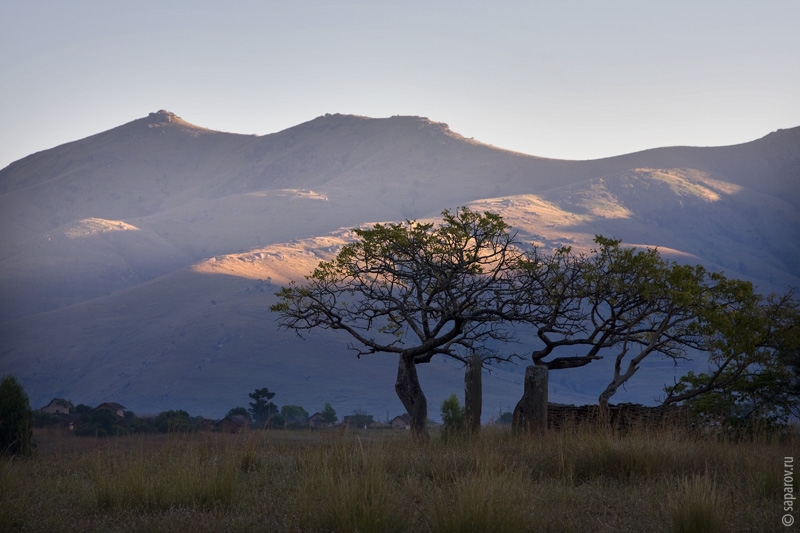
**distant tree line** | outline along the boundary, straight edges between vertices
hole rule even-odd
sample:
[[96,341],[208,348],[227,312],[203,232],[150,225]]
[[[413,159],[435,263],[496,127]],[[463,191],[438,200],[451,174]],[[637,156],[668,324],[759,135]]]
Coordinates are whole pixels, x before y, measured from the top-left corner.
[[[23,389],[13,377],[9,377],[0,390],[3,394],[0,413],[17,413],[15,427],[41,427],[59,425],[69,425],[75,435],[100,437],[147,433],[176,433],[204,430],[210,431],[219,430],[218,421],[199,416],[191,416],[186,410],[166,410],[152,417],[140,417],[127,409],[122,416],[104,404],[95,408],[84,404],[76,405],[69,414],[53,414],[42,410],[32,411],[29,406]],[[267,388],[259,388],[248,395],[252,400],[248,408],[236,407],[229,410],[226,417],[239,416],[246,420],[248,428],[261,429],[303,428],[309,425],[309,414],[302,406],[286,405],[280,408],[270,400],[276,395]],[[319,414],[321,426],[334,426],[338,419],[335,409],[326,402]],[[372,416],[356,410],[353,415],[360,421],[368,417],[368,424],[372,422]],[[12,417],[4,416],[1,420],[9,421]]]
[[[235,407],[228,412],[226,416],[243,416],[255,426],[262,428],[275,428],[279,427],[296,428],[308,426],[310,415],[303,407],[295,405],[286,405],[280,408],[270,400],[277,394],[265,387],[255,390],[248,395],[252,400],[249,404],[249,408]],[[328,425],[334,425],[338,419],[336,412],[330,404],[326,403],[321,412],[323,422]]]

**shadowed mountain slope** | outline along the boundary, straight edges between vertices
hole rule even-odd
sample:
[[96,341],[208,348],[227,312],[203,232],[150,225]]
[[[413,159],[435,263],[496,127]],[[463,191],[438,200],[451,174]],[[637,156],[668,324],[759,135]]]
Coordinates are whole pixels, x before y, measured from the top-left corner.
[[[365,363],[330,353],[346,351],[346,339],[322,334],[306,344],[274,329],[274,318],[265,311],[277,286],[308,272],[320,258],[330,257],[349,236],[347,229],[370,222],[436,217],[443,209],[465,205],[499,212],[527,239],[545,247],[567,244],[586,250],[597,233],[640,246],[657,246],[669,256],[753,280],[766,293],[800,283],[800,128],[778,131],[750,143],[715,148],[662,148],[594,161],[558,161],[506,151],[463,138],[443,124],[417,117],[369,118],[331,114],[271,135],[251,136],[217,132],[194,126],[163,110],[114,129],[26,157],[0,171],[0,368],[23,379],[35,405],[61,394],[79,402],[112,399],[136,409],[185,408],[220,414],[236,396],[279,379],[287,392],[278,403],[298,403],[312,409],[334,397],[345,405],[400,408],[391,390],[393,364]],[[433,399],[460,389],[461,372],[440,361],[431,366]],[[513,369],[495,371],[499,381],[487,398],[505,408],[516,399],[509,384],[519,377]],[[660,386],[637,376],[642,386],[635,398],[651,399]],[[554,386],[564,388],[562,400],[581,397],[580,388],[568,380]],[[358,381],[377,385],[358,398]],[[654,380],[667,381],[660,366]]]

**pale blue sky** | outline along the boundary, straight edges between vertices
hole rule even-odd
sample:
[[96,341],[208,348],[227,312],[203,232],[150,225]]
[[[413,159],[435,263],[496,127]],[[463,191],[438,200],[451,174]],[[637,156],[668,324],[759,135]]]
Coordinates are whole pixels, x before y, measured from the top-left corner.
[[330,112],[370,116],[419,115],[449,124],[454,131],[496,146],[540,156],[575,159],[605,157],[658,146],[732,144],[755,139],[777,129],[800,126],[800,1],[568,1],[396,1],[282,2],[138,1],[134,2],[2,0],[0,14],[0,168],[31,153],[108,129],[164,108],[199,126],[239,133],[270,134]]

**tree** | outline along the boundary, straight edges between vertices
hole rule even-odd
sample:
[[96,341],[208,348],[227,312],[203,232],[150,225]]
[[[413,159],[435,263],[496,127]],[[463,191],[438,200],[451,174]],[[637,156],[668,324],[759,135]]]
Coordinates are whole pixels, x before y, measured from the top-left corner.
[[14,376],[8,375],[0,383],[0,454],[9,455],[27,455],[35,452],[35,445],[32,438],[33,416],[28,397],[24,389]]
[[241,407],[235,407],[230,409],[226,415],[226,417],[235,416],[244,416],[247,420],[251,420],[250,413],[247,408]]
[[336,423],[338,419],[335,409],[331,405],[331,404],[326,402],[322,411],[321,412],[323,422],[328,425],[332,425]]
[[[536,368],[545,373],[550,370],[583,366],[610,354],[614,357],[613,377],[599,397],[600,406],[606,408],[612,395],[637,372],[645,358],[657,353],[677,361],[688,358],[689,349],[709,353],[710,372],[697,375],[691,372],[667,390],[665,404],[687,402],[704,413],[721,412],[785,420],[798,406],[797,352],[800,345],[800,306],[791,291],[782,297],[766,299],[755,293],[751,283],[708,272],[703,266],[682,265],[664,260],[656,249],[621,248],[620,241],[597,236],[592,256],[574,256],[569,248],[562,248],[549,256],[534,249],[519,265],[517,284],[520,299],[511,320],[532,324],[542,345],[531,353]],[[515,411],[514,428],[530,430],[535,396],[526,372],[526,389]],[[583,350],[583,354],[549,359],[558,349]]]
[[614,333],[610,338],[615,350],[613,378],[598,398],[600,406],[607,411],[610,398],[638,371],[644,359],[653,354],[659,354],[677,361],[687,358],[687,349],[705,349],[704,339],[701,334],[701,323],[706,303],[712,298],[715,281],[723,277],[710,276],[702,266],[681,265],[663,260],[657,250],[651,249],[637,252],[635,248],[622,250],[615,246],[609,251],[612,255],[607,268],[593,271],[602,273],[606,290],[600,291],[602,304],[597,308],[607,310],[606,322]]
[[282,422],[277,419],[280,416],[278,406],[270,401],[276,393],[269,391],[267,387],[258,389],[248,395],[253,401],[249,403],[251,416],[254,423],[261,427],[277,425]]
[[513,418],[513,413],[509,411],[501,413],[497,421],[497,424],[502,425],[511,425]]
[[191,432],[194,428],[189,413],[184,410],[168,410],[158,414],[153,421],[153,425],[157,431],[164,433],[173,433],[178,432],[182,433]]
[[[592,255],[573,254],[571,248],[563,247],[548,255],[534,249],[518,265],[516,286],[518,299],[512,320],[532,325],[541,344],[530,353],[534,364],[526,374],[526,389],[514,412],[514,429],[543,431],[546,420],[545,407],[540,405],[547,396],[534,390],[534,384],[546,390],[548,370],[582,367],[602,358],[610,350],[614,350],[614,373],[611,381],[599,397],[599,405],[606,408],[614,393],[637,372],[643,360],[654,352],[676,359],[684,358],[687,349],[702,347],[698,324],[702,303],[710,290],[707,286],[708,275],[703,268],[666,263],[655,249],[622,248],[619,240],[596,236]],[[552,357],[567,350],[575,355]]]
[[352,415],[345,417],[350,425],[359,428],[366,428],[374,422],[373,416],[362,410],[354,410]]
[[355,229],[356,241],[344,246],[333,260],[321,262],[302,286],[292,284],[277,293],[279,301],[270,308],[280,314],[279,325],[297,331],[319,328],[345,331],[356,343],[353,347],[359,356],[378,353],[393,353],[399,358],[395,390],[411,419],[412,434],[419,440],[427,440],[427,400],[419,382],[416,365],[427,363],[438,354],[454,357],[466,364],[469,356],[483,340],[507,335],[502,326],[502,298],[498,297],[498,284],[508,276],[517,253],[514,237],[499,215],[462,208],[453,213],[444,210],[441,224],[412,221],[396,224],[377,224],[368,229]]
[[704,317],[704,333],[709,353],[708,371],[697,374],[690,372],[683,376],[673,385],[665,388],[667,395],[663,404],[687,404],[704,420],[736,426],[750,426],[763,423],[774,425],[786,424],[791,416],[800,417],[800,303],[792,290],[781,296],[774,295],[764,297],[756,293],[748,281],[722,279],[716,288],[716,297]]
[[102,437],[127,433],[126,429],[119,425],[121,419],[111,409],[104,407],[105,408],[94,409],[90,412],[81,414],[81,424],[75,431],[75,435],[84,436],[91,436]]
[[94,410],[94,408],[88,405],[84,404],[79,404],[75,407],[74,412],[75,414],[82,415],[90,413]]
[[302,406],[286,405],[281,408],[281,416],[283,417],[286,426],[295,427],[300,427],[308,425],[309,414]]
[[463,437],[466,433],[466,421],[465,410],[460,404],[456,394],[451,394],[451,396],[442,402],[441,409],[441,415],[443,424],[442,437],[445,439],[450,439],[456,437]]

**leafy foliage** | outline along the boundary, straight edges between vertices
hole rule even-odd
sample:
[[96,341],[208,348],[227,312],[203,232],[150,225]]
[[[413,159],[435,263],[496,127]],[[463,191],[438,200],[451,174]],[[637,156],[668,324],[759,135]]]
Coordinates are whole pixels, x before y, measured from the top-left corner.
[[111,409],[105,408],[94,409],[90,412],[81,414],[81,423],[75,430],[75,434],[81,436],[94,436],[101,437],[125,434],[128,432],[126,428],[118,416],[111,410]]
[[[709,373],[689,374],[668,390],[667,403],[687,401],[702,412],[716,411],[784,421],[798,404],[798,305],[792,294],[766,301],[746,282],[711,273],[701,266],[683,265],[665,260],[656,249],[623,248],[619,240],[595,236],[596,247],[589,255],[573,253],[567,246],[548,254],[536,249],[523,254],[513,233],[499,215],[461,208],[455,212],[444,211],[441,224],[412,221],[354,230],[357,240],[343,247],[334,260],[321,262],[302,286],[292,284],[277,293],[278,301],[271,309],[280,314],[280,326],[298,331],[319,328],[347,331],[358,355],[393,353],[399,355],[396,392],[410,416],[415,437],[426,438],[427,401],[419,383],[416,366],[442,354],[466,363],[474,352],[489,360],[511,359],[487,349],[488,340],[507,341],[513,337],[510,327],[531,326],[540,344],[529,353],[533,362],[549,370],[582,367],[610,354],[614,357],[613,376],[598,400],[605,407],[617,390],[636,374],[647,357],[657,354],[680,362],[691,349],[708,352],[711,366]],[[527,392],[514,411],[521,413],[529,396]],[[515,424],[525,422],[515,415]]]
[[277,393],[271,392],[265,387],[256,390],[248,395],[253,401],[249,403],[250,408],[249,412],[255,424],[261,427],[278,425],[282,425],[283,421],[280,415],[278,406],[270,401]]
[[227,416],[237,416],[235,415],[243,416],[250,421],[251,418],[250,413],[247,408],[241,407],[235,407],[230,409],[226,415]]
[[331,404],[326,402],[321,413],[323,422],[330,425],[335,424],[338,420],[338,418],[335,409],[331,405]]
[[33,414],[34,426],[39,427],[56,426],[62,424],[62,419],[59,415],[42,411],[34,411]]
[[442,435],[443,439],[449,439],[466,435],[466,420],[465,411],[455,394],[451,394],[451,396],[444,400],[441,406],[441,415],[443,424]]
[[511,425],[513,418],[513,413],[509,411],[505,412],[502,412],[497,421],[498,424],[503,425]]
[[88,405],[84,404],[77,404],[79,405],[75,406],[74,413],[80,415],[87,414],[95,409]]
[[[513,320],[533,325],[542,346],[531,353],[534,363],[552,370],[583,366],[601,358],[613,348],[615,358],[613,379],[600,396],[600,403],[606,405],[618,388],[635,374],[646,357],[656,353],[675,359],[684,358],[687,349],[700,347],[699,322],[700,310],[709,290],[706,282],[709,276],[703,268],[667,263],[655,249],[622,248],[619,240],[595,236],[596,249],[589,255],[575,254],[565,246],[548,255],[534,248],[520,264],[517,273],[517,310]],[[563,351],[583,353],[578,355],[558,356]]]
[[705,420],[728,426],[785,425],[791,416],[800,416],[800,304],[792,290],[782,296],[764,297],[754,292],[752,285],[741,280],[723,280],[718,284],[716,298],[704,317],[704,330],[709,352],[709,370],[701,373],[689,372],[673,385],[666,388],[667,395],[665,404],[685,402]]
[[444,211],[441,224],[412,221],[400,224],[377,224],[367,229],[355,229],[356,241],[343,247],[334,260],[321,262],[302,286],[292,284],[277,293],[279,300],[271,309],[280,314],[280,325],[298,331],[317,328],[346,331],[356,343],[353,347],[358,354],[393,353],[399,356],[396,392],[411,418],[413,435],[426,438],[427,401],[418,381],[415,365],[429,362],[437,354],[447,355],[466,362],[465,350],[470,353],[487,338],[506,338],[497,292],[502,281],[508,278],[518,253],[513,236],[499,215],[461,208],[455,212]]
[[191,432],[194,428],[189,413],[184,410],[169,410],[158,414],[153,421],[153,425],[158,432],[167,433],[172,433],[177,432],[182,433]]
[[309,414],[303,407],[294,405],[287,405],[282,407],[280,413],[287,427],[299,427],[306,426],[308,423]]
[[27,455],[35,451],[35,445],[32,438],[33,416],[30,406],[28,397],[24,389],[14,376],[8,375],[0,383],[0,454],[7,455]]
[[354,410],[352,415],[348,416],[348,421],[350,425],[358,428],[366,428],[370,426],[374,421],[374,417],[365,411],[361,410]]

